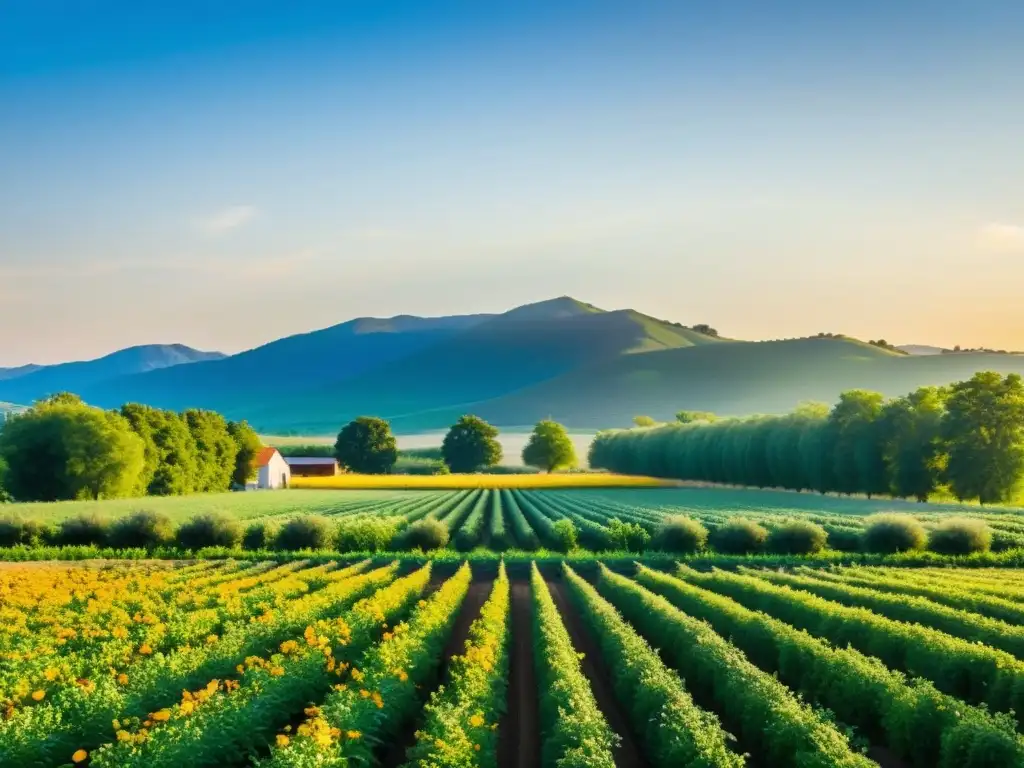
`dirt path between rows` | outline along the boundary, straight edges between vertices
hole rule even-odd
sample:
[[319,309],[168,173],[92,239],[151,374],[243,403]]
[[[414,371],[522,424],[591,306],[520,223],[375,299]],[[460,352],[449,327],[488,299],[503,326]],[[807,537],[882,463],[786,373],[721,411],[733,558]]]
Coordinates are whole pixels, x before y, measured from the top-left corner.
[[[427,703],[430,695],[446,677],[452,656],[465,653],[465,645],[472,623],[479,617],[481,608],[488,598],[492,588],[492,583],[480,581],[471,584],[461,606],[454,626],[441,655],[441,662],[434,676],[427,679],[422,687],[423,702]],[[410,723],[401,735],[384,748],[379,764],[385,768],[395,768],[405,763],[407,750],[415,744],[415,732],[423,720],[418,716],[415,722]]]
[[562,581],[549,580],[547,584],[576,650],[585,655],[581,662],[582,671],[589,681],[598,706],[612,730],[621,736],[620,746],[613,752],[617,768],[647,768],[649,764],[634,738],[625,712],[620,705],[612,687],[610,676],[600,648],[566,595]]
[[540,763],[540,736],[538,710],[538,695],[533,656],[531,587],[528,580],[513,580],[511,584],[511,633],[510,662],[507,711],[499,724],[498,763],[499,768],[536,768]]

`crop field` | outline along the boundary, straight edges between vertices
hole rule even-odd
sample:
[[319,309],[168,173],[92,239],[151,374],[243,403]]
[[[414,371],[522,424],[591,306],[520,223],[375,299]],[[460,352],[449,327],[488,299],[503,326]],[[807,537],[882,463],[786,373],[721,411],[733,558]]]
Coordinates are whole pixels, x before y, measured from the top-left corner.
[[181,766],[556,766],[801,766],[999,768],[1024,765],[1019,713],[1024,712],[1024,571],[977,569],[694,570],[682,564],[661,572],[640,566],[623,575],[600,566],[585,578],[568,566],[474,574],[469,565],[423,566],[220,560],[216,561],[6,565],[0,572],[0,765],[177,768]]
[[604,488],[646,488],[677,487],[683,484],[679,481],[599,472],[572,472],[574,473],[485,474],[419,475],[373,475],[343,474],[331,477],[317,477],[295,478],[292,482],[292,488],[345,490],[350,489],[405,489],[420,490],[443,489],[450,490],[483,488],[496,489],[508,488],[533,489]]

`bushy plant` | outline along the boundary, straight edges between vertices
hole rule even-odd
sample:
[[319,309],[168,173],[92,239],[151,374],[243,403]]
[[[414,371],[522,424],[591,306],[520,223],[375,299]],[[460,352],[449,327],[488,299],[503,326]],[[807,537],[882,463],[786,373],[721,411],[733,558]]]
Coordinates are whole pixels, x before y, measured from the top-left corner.
[[846,528],[832,528],[827,530],[827,543],[828,547],[834,550],[845,552],[857,552],[861,550],[863,546],[863,533],[859,531]]
[[373,552],[386,551],[395,535],[398,524],[395,520],[384,518],[361,518],[352,520],[342,520],[337,529],[335,539],[335,548],[341,552],[361,552],[366,551]]
[[865,550],[869,552],[887,554],[924,549],[927,538],[925,530],[921,523],[912,516],[894,513],[880,513],[867,518],[863,541]]
[[651,535],[643,526],[633,522],[625,522],[613,517],[606,526],[609,548],[616,550],[623,550],[642,554],[649,546],[651,541]]
[[805,555],[819,552],[825,548],[828,535],[823,527],[810,521],[804,520],[793,520],[776,527],[770,532],[767,541],[767,547],[770,552],[778,554]]
[[578,540],[579,536],[577,528],[573,521],[567,518],[563,518],[555,522],[551,528],[554,539],[555,549],[560,552],[567,553],[572,551],[578,548]]
[[992,545],[992,532],[988,525],[982,520],[966,518],[951,518],[942,522],[931,531],[928,537],[928,548],[935,552],[946,555],[966,555],[978,552],[988,551]]
[[142,510],[117,520],[109,528],[109,542],[111,546],[124,549],[131,548],[144,548],[149,549],[173,543],[175,531],[171,521],[166,515],[148,510]]
[[103,546],[107,544],[110,527],[110,521],[95,513],[84,513],[75,517],[66,519],[60,522],[55,533],[55,543],[64,546]]
[[0,519],[0,547],[10,547],[19,545],[34,546],[41,544],[46,536],[47,530],[43,524],[34,520],[29,520],[13,515],[6,515]]
[[265,521],[257,521],[250,524],[246,529],[242,537],[241,544],[242,548],[249,551],[254,551],[268,549],[273,546],[276,535],[276,527]]
[[712,547],[718,552],[726,554],[736,554],[740,555],[761,552],[764,548],[768,535],[767,529],[753,521],[745,518],[731,518],[713,532],[710,537]]
[[333,542],[334,532],[329,522],[323,517],[311,515],[305,515],[288,520],[278,531],[275,541],[275,547],[282,550],[325,549],[329,548]]
[[191,550],[197,550],[207,547],[218,547],[235,548],[241,543],[243,536],[243,530],[241,524],[235,519],[222,514],[208,513],[197,516],[180,526],[177,533],[177,542],[180,547]]
[[708,540],[708,530],[699,522],[691,518],[683,516],[672,516],[664,519],[654,539],[654,547],[663,551],[684,554],[689,554],[702,551],[706,547]]
[[428,517],[415,522],[407,528],[402,537],[402,546],[407,549],[428,551],[445,548],[449,541],[449,530],[444,524],[433,518]]

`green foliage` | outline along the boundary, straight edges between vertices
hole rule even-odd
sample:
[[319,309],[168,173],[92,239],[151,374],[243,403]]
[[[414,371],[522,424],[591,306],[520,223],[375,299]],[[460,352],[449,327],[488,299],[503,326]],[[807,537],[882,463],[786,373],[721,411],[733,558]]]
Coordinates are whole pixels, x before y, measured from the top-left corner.
[[241,545],[243,549],[251,551],[257,551],[271,548],[274,544],[276,538],[277,530],[271,523],[264,521],[257,521],[247,526],[241,540]]
[[0,433],[0,457],[6,466],[4,484],[8,491],[19,500],[53,501],[57,500],[114,498],[132,495],[137,486],[144,462],[144,445],[121,415],[86,406],[73,397],[59,396],[37,404],[26,412],[9,419]]
[[109,520],[95,513],[83,513],[74,517],[68,518],[60,522],[57,527],[55,537],[55,543],[62,546],[103,546],[107,544],[110,526]]
[[532,623],[533,655],[538,687],[539,722],[541,734],[541,767],[546,768],[615,768],[613,751],[619,740],[602,715],[587,679],[582,672],[579,657],[547,586],[536,565],[532,562],[530,572],[532,599]]
[[282,525],[276,535],[274,544],[277,549],[286,550],[303,550],[307,549],[318,550],[328,549],[333,542],[333,531],[328,519],[320,516],[310,515],[303,515],[291,519]]
[[924,528],[919,521],[909,515],[890,513],[881,513],[868,517],[865,522],[866,528],[863,538],[863,544],[866,551],[878,553],[894,553],[924,549],[927,537]]
[[574,467],[577,462],[574,445],[562,424],[549,420],[545,420],[536,424],[522,453],[522,459],[524,464],[549,472]]
[[182,417],[196,445],[197,469],[195,490],[201,492],[216,492],[229,490],[236,470],[236,461],[238,450],[236,443],[229,431],[227,422],[221,414],[207,410],[191,409],[183,412]]
[[778,554],[807,555],[817,553],[824,549],[829,536],[822,526],[806,520],[793,520],[773,528],[769,534],[767,541],[767,551]]
[[222,547],[232,549],[240,545],[244,534],[241,524],[236,520],[226,515],[214,513],[208,513],[196,517],[182,525],[178,529],[176,539],[179,547],[194,551],[207,547]]
[[39,546],[43,541],[46,531],[45,527],[37,521],[24,519],[15,515],[5,515],[0,518],[0,547],[11,547],[20,545],[27,546]]
[[335,535],[335,549],[340,552],[384,552],[388,549],[397,532],[400,521],[394,518],[372,517],[359,517],[355,518],[343,518],[338,524]]
[[606,525],[606,533],[609,549],[641,553],[647,550],[651,542],[651,535],[644,527],[635,522],[625,522],[613,517]]
[[112,547],[125,549],[132,548],[151,549],[169,544],[174,541],[175,531],[172,523],[166,515],[147,510],[142,510],[114,521],[109,530],[108,539]]
[[710,538],[712,546],[718,552],[737,555],[756,553],[763,550],[769,534],[767,529],[755,522],[745,518],[731,518],[712,532]]
[[884,494],[890,490],[886,468],[883,459],[884,434],[881,419],[884,398],[880,393],[861,390],[851,390],[841,394],[827,421],[826,430],[832,442],[834,464],[835,490],[844,493]]
[[928,535],[928,549],[941,554],[952,555],[967,555],[979,552],[986,552],[991,548],[992,540],[992,532],[987,523],[982,520],[963,518],[950,518],[942,521],[931,530]]
[[465,473],[476,472],[499,463],[502,457],[502,448],[497,440],[498,430],[477,416],[465,415],[454,424],[445,436],[442,446],[442,452],[445,462],[453,473]]
[[709,423],[717,420],[717,416],[713,412],[705,411],[681,410],[675,414],[676,422],[683,424],[687,424],[697,422],[705,422]]
[[981,372],[969,380],[951,385],[944,428],[944,433],[949,446],[949,458],[946,473],[952,492],[960,499],[978,499],[983,503],[1001,502],[1012,498],[1024,476],[1024,382],[1019,374],[1010,374],[1004,378],[993,372]]
[[934,387],[919,388],[908,396],[893,400],[886,404],[881,415],[885,437],[883,449],[883,460],[888,467],[892,495],[903,498],[912,498],[923,502],[936,492],[943,477],[948,458],[942,436],[946,390]]
[[571,598],[596,639],[610,671],[612,685],[619,700],[627,703],[626,709],[635,733],[640,737],[653,764],[669,766],[701,765],[739,768],[745,764],[744,758],[727,748],[728,736],[722,729],[717,717],[700,709],[686,690],[678,675],[667,668],[657,653],[622,617],[615,609],[566,564],[563,571]]
[[335,458],[335,445],[307,444],[299,444],[286,443],[282,444],[272,444],[279,452],[284,457],[307,457],[330,458]]
[[425,518],[410,525],[402,535],[403,548],[427,551],[442,549],[447,546],[450,534],[447,526],[433,518]]
[[647,415],[638,415],[633,417],[633,423],[636,427],[645,428],[656,426],[658,422],[653,418]]
[[237,422],[233,421],[228,423],[228,432],[234,441],[236,450],[234,470],[232,476],[231,481],[234,486],[244,487],[248,481],[255,479],[259,473],[255,463],[259,452],[262,447],[262,442],[256,432],[245,420]]
[[550,528],[553,539],[552,543],[556,551],[567,553],[571,552],[577,549],[579,545],[578,541],[579,537],[578,529],[571,519],[563,518],[553,523]]
[[653,541],[653,546],[659,550],[681,554],[692,554],[702,551],[706,548],[709,536],[707,528],[699,522],[691,518],[683,516],[667,516],[659,527]]
[[397,444],[388,422],[383,419],[363,416],[359,417],[348,424],[339,432],[335,446],[335,456],[341,465],[354,472],[364,474],[388,474],[398,459]]

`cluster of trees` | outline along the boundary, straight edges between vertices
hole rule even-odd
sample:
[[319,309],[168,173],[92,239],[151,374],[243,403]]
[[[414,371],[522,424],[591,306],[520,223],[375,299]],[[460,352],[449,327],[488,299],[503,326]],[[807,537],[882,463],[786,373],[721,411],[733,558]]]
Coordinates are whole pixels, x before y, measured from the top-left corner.
[[179,413],[131,403],[114,412],[89,406],[74,394],[62,393],[36,403],[32,408],[7,420],[0,432],[0,485],[8,497],[23,501],[48,501],[111,498],[151,495],[180,495],[198,492],[227,491],[235,485],[242,485],[255,474],[254,460],[262,444],[255,432],[246,422],[228,422],[219,413],[192,409]]
[[994,503],[1012,500],[1024,481],[1024,382],[1019,375],[979,372],[969,380],[942,387],[923,387],[903,397],[887,400],[881,394],[863,390],[845,391],[831,409],[822,404],[808,404],[787,415],[693,421],[650,428],[601,432],[591,446],[590,465],[618,472],[743,485],[847,494],[888,495],[925,501],[940,489],[946,489],[958,499]]
[[[352,472],[363,474],[387,474],[392,472],[399,458],[397,443],[388,422],[380,418],[363,416],[345,425],[339,433],[334,448],[334,455],[341,466]],[[471,473],[484,471],[500,463],[503,453],[497,428],[475,415],[465,415],[450,427],[442,443],[439,455],[448,471],[456,473]],[[577,461],[573,444],[563,426],[551,420],[543,420],[536,425],[521,455],[525,464],[547,472],[574,467]]]

